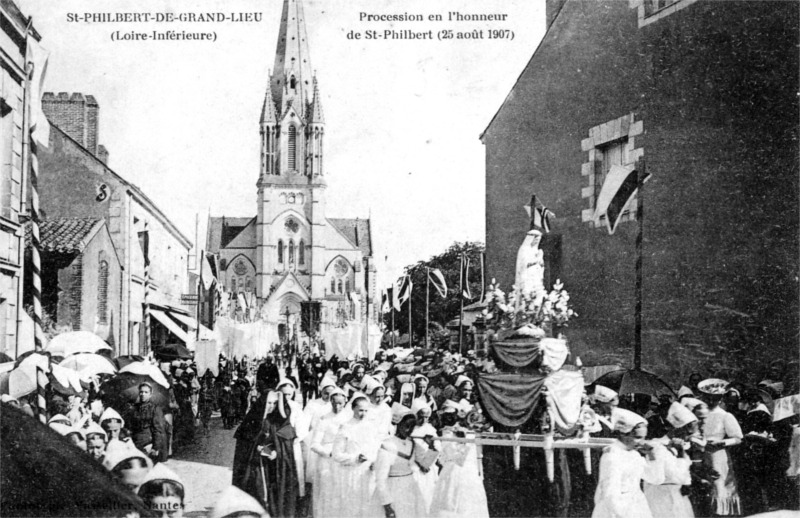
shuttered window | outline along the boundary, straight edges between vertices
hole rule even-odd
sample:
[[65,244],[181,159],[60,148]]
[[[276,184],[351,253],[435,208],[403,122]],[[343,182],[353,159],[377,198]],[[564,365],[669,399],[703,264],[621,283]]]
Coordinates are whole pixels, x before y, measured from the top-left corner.
[[290,126],[288,133],[288,170],[296,170],[296,130],[294,126]]

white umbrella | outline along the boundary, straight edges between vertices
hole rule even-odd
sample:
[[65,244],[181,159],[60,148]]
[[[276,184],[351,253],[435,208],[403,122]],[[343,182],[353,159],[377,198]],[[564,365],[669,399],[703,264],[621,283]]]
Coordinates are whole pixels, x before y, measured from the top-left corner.
[[140,375],[149,376],[154,381],[165,388],[169,389],[169,383],[160,369],[156,366],[148,362],[133,362],[123,367],[119,372],[120,374],[127,372]]
[[17,400],[36,391],[37,387],[35,376],[30,376],[26,371],[19,369],[15,369],[9,373],[8,388],[9,386],[9,395]]
[[113,350],[110,346],[96,334],[86,331],[72,331],[55,336],[49,343],[45,350],[55,356],[60,356],[65,357],[79,353],[96,353],[102,350]]
[[80,382],[80,377],[77,372],[60,366],[56,364],[51,365],[53,377],[64,387],[71,388],[76,392],[81,392],[84,390]]
[[116,369],[112,362],[102,355],[85,353],[69,356],[58,364],[62,367],[76,371],[84,375],[91,376],[101,374],[116,374]]

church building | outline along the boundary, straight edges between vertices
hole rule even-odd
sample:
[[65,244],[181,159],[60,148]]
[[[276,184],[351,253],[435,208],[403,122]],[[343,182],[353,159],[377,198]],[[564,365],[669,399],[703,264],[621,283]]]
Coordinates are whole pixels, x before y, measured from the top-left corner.
[[244,303],[254,308],[260,319],[277,324],[282,339],[299,331],[300,302],[320,300],[322,325],[344,326],[348,320],[362,322],[374,317],[375,283],[376,268],[373,253],[370,219],[349,219],[329,217],[326,201],[325,123],[319,86],[312,70],[303,7],[300,0],[284,0],[274,64],[260,115],[260,169],[257,184],[257,210],[254,218],[212,217],[208,221],[207,250],[219,257],[219,279],[229,294],[233,293],[231,308]]

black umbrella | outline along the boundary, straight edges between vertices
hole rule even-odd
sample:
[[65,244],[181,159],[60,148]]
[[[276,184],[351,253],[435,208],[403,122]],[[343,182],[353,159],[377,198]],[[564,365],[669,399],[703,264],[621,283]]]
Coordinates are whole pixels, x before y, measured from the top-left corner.
[[119,411],[125,408],[136,401],[139,395],[139,385],[143,382],[149,383],[152,387],[152,392],[151,401],[163,409],[169,405],[169,391],[161,385],[155,382],[148,376],[126,372],[119,374],[103,383],[100,388],[101,397],[105,405],[112,407]]
[[130,363],[146,361],[144,357],[137,355],[128,355],[126,356],[120,356],[113,359],[114,363],[118,369],[121,369]]
[[9,356],[5,353],[0,353],[0,363],[5,363],[10,362],[15,360]]
[[613,389],[620,395],[627,394],[642,394],[656,396],[665,395],[676,396],[674,391],[662,380],[654,374],[644,371],[632,369],[623,369],[610,372],[598,378],[595,382],[596,385],[601,385]]
[[0,512],[1,516],[74,517],[91,517],[95,516],[120,517],[136,514],[143,516],[153,516],[152,512],[144,505],[140,498],[125,488],[100,464],[55,431],[10,405],[2,403],[2,418],[0,428]]
[[153,351],[156,358],[165,361],[184,360],[191,359],[194,355],[186,347],[180,344],[168,344],[164,345],[154,346]]

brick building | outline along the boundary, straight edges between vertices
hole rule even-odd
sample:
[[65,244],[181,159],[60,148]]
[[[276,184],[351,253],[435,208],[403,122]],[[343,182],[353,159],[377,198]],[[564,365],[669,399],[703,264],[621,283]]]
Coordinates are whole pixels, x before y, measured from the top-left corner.
[[486,148],[486,217],[488,278],[495,277],[506,290],[513,284],[516,252],[528,228],[523,206],[534,192],[557,216],[542,246],[549,266],[548,281],[563,278],[579,317],[567,329],[572,348],[589,361],[630,360],[634,337],[636,204],[630,203],[615,234],[609,236],[604,221],[594,221],[595,203],[607,171],[614,165],[633,165],[642,157],[651,176],[645,187],[643,336],[644,365],[677,380],[692,368],[740,367],[746,359],[754,370],[774,358],[796,359],[798,330],[798,59],[798,3],[778,1],[644,0],[547,0],[547,33],[481,138]]
[[[121,331],[125,327],[121,320],[122,308],[122,266],[104,219],[82,218],[60,218],[41,221],[40,228],[42,271],[42,302],[44,313],[51,318],[57,331],[83,330],[93,332],[113,346],[120,343]],[[26,227],[26,261],[30,256],[30,223]],[[26,300],[31,296],[30,275],[26,274],[25,283]]]
[[26,30],[29,20],[12,0],[0,0],[0,351],[14,357],[17,351],[19,328],[25,321],[30,322],[22,309],[22,285],[24,254],[22,221],[25,211],[23,194],[27,177],[25,169],[29,162],[27,140],[30,123],[28,114],[30,103],[30,87],[26,82],[26,54],[29,38],[39,42],[41,38],[32,26],[26,40]]
[[63,218],[80,218],[101,219],[105,221],[123,268],[121,291],[122,306],[120,319],[127,327],[121,334],[118,346],[120,354],[139,353],[144,335],[142,327],[144,292],[144,259],[138,236],[147,223],[150,236],[149,244],[151,291],[149,302],[160,310],[152,320],[154,326],[174,326],[174,321],[168,318],[171,313],[185,315],[187,308],[180,303],[181,294],[189,293],[187,266],[191,242],[147,195],[108,166],[108,154],[99,141],[99,106],[93,95],[44,93],[42,107],[51,123],[50,146],[40,154],[40,189],[41,207],[46,219]]

